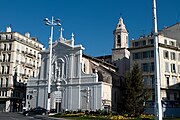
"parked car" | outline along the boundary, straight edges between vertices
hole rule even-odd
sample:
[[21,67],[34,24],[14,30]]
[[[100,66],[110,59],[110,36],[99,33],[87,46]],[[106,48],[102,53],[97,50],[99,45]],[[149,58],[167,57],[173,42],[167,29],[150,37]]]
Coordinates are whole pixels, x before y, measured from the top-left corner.
[[23,112],[23,115],[27,116],[32,115],[44,115],[48,114],[48,112],[45,108],[39,107],[35,107],[37,108],[34,108],[30,110]]

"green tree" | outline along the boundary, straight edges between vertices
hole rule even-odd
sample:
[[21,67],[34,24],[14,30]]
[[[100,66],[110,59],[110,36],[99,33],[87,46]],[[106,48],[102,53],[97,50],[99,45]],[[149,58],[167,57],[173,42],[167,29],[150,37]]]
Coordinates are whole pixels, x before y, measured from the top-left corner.
[[144,112],[144,103],[149,97],[149,92],[148,90],[144,88],[142,72],[141,71],[138,64],[136,63],[135,63],[132,70],[126,74],[125,79],[123,83],[122,90],[122,97],[121,112],[124,114],[128,114],[130,116],[137,116]]

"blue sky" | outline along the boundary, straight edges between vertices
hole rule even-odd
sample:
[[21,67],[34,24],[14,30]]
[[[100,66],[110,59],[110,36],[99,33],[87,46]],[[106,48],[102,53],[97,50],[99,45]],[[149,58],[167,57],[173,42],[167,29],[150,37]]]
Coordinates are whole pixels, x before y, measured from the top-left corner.
[[[85,48],[84,53],[93,56],[98,56],[107,55],[111,54],[111,50],[113,46],[113,31],[115,28],[120,17],[123,17],[126,27],[129,32],[129,39],[135,38],[135,39],[144,34],[148,34],[152,29],[152,0],[2,0],[0,4],[0,30],[5,31],[6,26],[12,25],[12,30],[23,34],[30,31],[31,36],[37,37],[40,42],[47,46],[50,33],[50,27],[44,25],[43,19],[46,17],[50,18],[53,16],[61,20],[61,25],[64,29],[63,35],[66,39],[70,39],[72,31],[75,35],[75,44],[82,44]],[[172,25],[180,21],[180,0],[157,0],[158,29],[162,29],[163,27]],[[59,33],[60,27],[55,27],[54,32],[54,41],[59,37]]]

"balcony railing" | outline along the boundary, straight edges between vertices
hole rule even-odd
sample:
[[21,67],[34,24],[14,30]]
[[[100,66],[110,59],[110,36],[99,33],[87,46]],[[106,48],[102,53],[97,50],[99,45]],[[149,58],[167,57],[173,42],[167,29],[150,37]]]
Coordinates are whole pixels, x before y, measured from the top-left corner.
[[34,47],[40,50],[42,50],[42,48],[36,45],[31,43],[32,42],[27,42],[27,41],[21,38],[19,38],[15,36],[13,36],[12,39],[13,40],[19,41],[29,45],[29,46]]

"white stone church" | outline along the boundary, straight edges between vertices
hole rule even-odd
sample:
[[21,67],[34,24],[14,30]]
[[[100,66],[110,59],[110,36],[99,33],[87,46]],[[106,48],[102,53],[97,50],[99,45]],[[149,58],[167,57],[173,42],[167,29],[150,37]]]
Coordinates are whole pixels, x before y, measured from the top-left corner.
[[[122,19],[121,17],[114,32],[114,47],[112,50],[112,55],[98,57],[96,58],[83,54],[84,47],[81,45],[74,45],[74,37],[73,33],[70,40],[66,40],[63,36],[61,29],[60,38],[53,43],[53,51],[52,62],[51,60],[52,65],[51,92],[51,100],[50,109],[58,111],[70,111],[85,110],[94,111],[100,109],[104,109],[116,111],[119,109],[118,105],[120,101],[120,87],[122,78],[121,74],[125,73],[129,68],[129,58],[130,52],[127,50],[128,46],[128,33]],[[30,109],[39,106],[47,108],[48,91],[47,90],[49,62],[49,49],[48,49],[41,52],[42,57],[39,77],[30,79],[27,84],[26,99],[26,109]],[[118,72],[116,71],[118,67]]]

